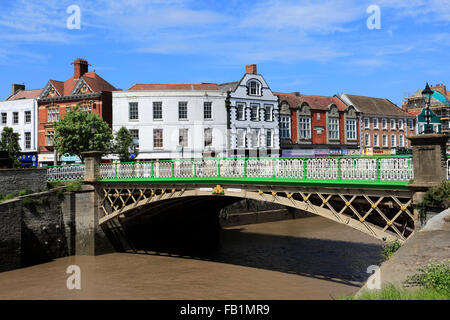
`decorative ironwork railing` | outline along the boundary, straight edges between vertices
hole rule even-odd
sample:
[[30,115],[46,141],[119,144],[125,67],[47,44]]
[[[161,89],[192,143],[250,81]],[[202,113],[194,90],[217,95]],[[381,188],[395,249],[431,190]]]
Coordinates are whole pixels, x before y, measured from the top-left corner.
[[[320,180],[343,181],[408,181],[413,178],[412,157],[391,157],[387,158],[375,157],[349,157],[335,158],[331,157],[315,158],[302,157],[304,158],[257,158],[217,159],[169,160],[126,163],[109,163],[100,165],[100,175],[103,180],[154,179],[208,179],[212,178],[257,179],[282,179],[311,181]],[[48,167],[48,181],[64,181],[84,178],[84,165],[72,165],[68,166]],[[448,170],[450,176],[450,161]]]
[[65,181],[80,180],[84,179],[85,173],[85,164],[79,165],[57,166],[47,167],[47,181],[51,182],[56,181]]
[[408,157],[402,158],[397,157],[387,158],[360,158],[356,157],[340,158],[259,158],[175,160],[171,160],[144,162],[105,164],[101,165],[101,179],[156,179],[189,178],[193,179],[200,178],[232,178],[255,179],[335,180],[358,181],[408,181],[413,178],[412,158]]

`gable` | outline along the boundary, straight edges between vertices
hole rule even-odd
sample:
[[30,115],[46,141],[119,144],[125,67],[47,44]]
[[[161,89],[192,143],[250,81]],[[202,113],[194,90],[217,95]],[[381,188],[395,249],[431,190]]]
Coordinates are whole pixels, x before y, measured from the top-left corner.
[[[267,100],[278,101],[278,97],[274,95],[270,88],[265,80],[262,75],[256,74],[245,74],[239,82],[235,89],[230,93],[230,97],[232,98],[258,100]],[[247,86],[251,81],[255,81],[261,85],[261,92],[257,95],[253,95],[249,94],[249,90]]]
[[60,96],[62,95],[60,91],[62,89],[56,85],[60,83],[54,82],[50,80],[44,88],[40,96],[40,98],[48,98]]
[[93,93],[93,91],[87,83],[82,77],[81,80],[80,78],[71,92],[70,95],[86,94]]

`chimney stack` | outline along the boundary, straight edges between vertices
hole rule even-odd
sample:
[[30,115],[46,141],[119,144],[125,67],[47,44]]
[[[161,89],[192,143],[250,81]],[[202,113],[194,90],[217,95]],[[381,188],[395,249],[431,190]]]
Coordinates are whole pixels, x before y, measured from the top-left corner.
[[23,84],[12,84],[12,93],[13,95],[19,91],[21,90],[25,90],[25,85]]
[[246,68],[246,73],[251,74],[257,74],[257,65],[255,64],[250,64],[252,65],[247,65]]
[[72,63],[74,66],[74,79],[80,79],[84,74],[88,72],[88,68],[89,64],[88,64],[87,60],[78,58]]

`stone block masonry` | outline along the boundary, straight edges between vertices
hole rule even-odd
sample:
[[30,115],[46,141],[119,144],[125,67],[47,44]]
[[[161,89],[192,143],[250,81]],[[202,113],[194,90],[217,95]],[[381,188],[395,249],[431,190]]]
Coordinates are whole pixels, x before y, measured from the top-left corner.
[[47,170],[43,168],[36,168],[34,169],[0,169],[0,194],[4,195],[8,194],[12,194],[16,195],[20,191],[26,189],[33,190],[31,191],[45,190],[47,186]]
[[114,251],[100,228],[95,217],[95,206],[96,196],[91,186],[85,186],[79,192],[69,193],[60,188],[45,192],[28,195],[5,201],[0,204],[0,272],[47,262],[61,257],[73,255],[90,255]]

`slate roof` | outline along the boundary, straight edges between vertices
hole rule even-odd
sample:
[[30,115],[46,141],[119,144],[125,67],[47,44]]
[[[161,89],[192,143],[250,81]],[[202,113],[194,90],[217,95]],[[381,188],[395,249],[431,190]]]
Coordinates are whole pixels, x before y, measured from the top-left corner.
[[214,90],[220,90],[217,84],[209,83],[202,83],[200,84],[136,84],[129,88],[128,91],[149,90],[154,90],[159,91],[170,90],[191,91]]
[[379,98],[346,94],[345,95],[349,98],[351,102],[358,110],[364,114],[380,115],[391,116],[407,116],[412,117],[409,113],[403,110],[393,103],[387,99],[383,98]]
[[231,91],[231,92],[235,91],[240,82],[241,81],[233,81],[235,82],[231,82],[220,84],[218,85],[221,90],[225,92]]
[[31,99],[38,98],[40,94],[41,94],[43,89],[34,89],[30,90],[21,90],[12,95],[5,100],[10,101],[12,101],[22,99]]
[[326,110],[330,105],[335,104],[338,108],[339,111],[344,111],[347,107],[340,99],[335,96],[326,96],[304,95],[300,95],[298,96],[294,94],[288,93],[280,93],[274,92],[274,95],[277,95],[279,98],[279,102],[285,101],[289,104],[290,108],[296,108],[306,102],[312,110]]

